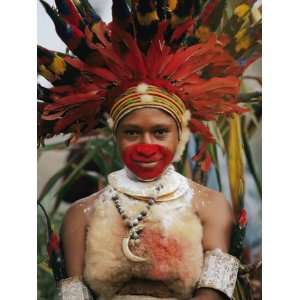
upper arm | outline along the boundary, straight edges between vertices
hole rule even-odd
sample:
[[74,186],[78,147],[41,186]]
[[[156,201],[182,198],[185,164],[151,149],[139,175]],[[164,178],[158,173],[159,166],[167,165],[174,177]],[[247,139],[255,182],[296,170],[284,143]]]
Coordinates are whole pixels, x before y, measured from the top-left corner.
[[204,204],[199,207],[199,213],[201,220],[203,224],[203,245],[204,251],[208,250],[212,250],[218,248],[225,252],[229,251],[231,235],[232,227],[234,221],[232,209],[228,201],[224,198],[223,194],[212,191],[207,194],[207,198],[203,200]]
[[63,223],[61,230],[61,236],[63,245],[65,262],[66,271],[68,277],[75,276],[81,276],[83,273],[84,264],[85,242],[86,228],[87,222],[86,217],[84,211],[84,205],[79,202],[69,208],[64,218]]

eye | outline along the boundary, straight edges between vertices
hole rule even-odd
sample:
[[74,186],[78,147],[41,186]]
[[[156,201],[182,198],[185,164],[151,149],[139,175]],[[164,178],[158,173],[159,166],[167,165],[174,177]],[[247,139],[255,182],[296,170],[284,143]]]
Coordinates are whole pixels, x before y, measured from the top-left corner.
[[156,130],[155,128],[154,134],[156,137],[161,138],[165,137],[168,133],[170,131],[166,128],[157,128]]
[[129,137],[134,137],[138,135],[139,133],[137,130],[133,129],[128,129],[124,131],[125,135]]

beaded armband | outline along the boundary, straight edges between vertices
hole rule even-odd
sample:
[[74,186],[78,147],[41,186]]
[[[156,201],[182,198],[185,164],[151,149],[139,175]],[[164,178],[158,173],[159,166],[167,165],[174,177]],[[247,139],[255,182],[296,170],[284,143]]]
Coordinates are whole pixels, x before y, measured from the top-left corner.
[[226,253],[224,253],[219,249],[215,249],[210,251],[205,252],[204,259],[204,263],[201,277],[198,283],[197,288],[211,288],[219,291],[223,293],[231,299],[233,294],[237,277],[239,266],[239,260],[235,257]]
[[83,283],[80,277],[69,277],[69,278],[61,280],[59,283],[59,300],[93,300],[93,297],[90,292],[86,285]]

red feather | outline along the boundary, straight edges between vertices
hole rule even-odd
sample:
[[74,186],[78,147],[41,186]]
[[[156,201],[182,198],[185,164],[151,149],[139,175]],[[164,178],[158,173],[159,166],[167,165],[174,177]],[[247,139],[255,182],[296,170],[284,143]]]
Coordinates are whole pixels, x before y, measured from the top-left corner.
[[98,76],[108,81],[117,81],[118,79],[118,77],[108,69],[106,68],[94,67],[90,66],[75,58],[67,57],[66,56],[65,61],[75,68],[78,69],[83,72],[87,72]]
[[202,122],[197,120],[193,118],[192,118],[189,123],[190,124],[190,128],[193,133],[198,133],[205,138],[205,140],[209,143],[215,142],[214,141],[214,139],[207,126],[205,126]]
[[167,22],[165,21],[160,24],[160,25],[156,34],[156,35],[152,41],[147,53],[145,60],[146,65],[148,70],[148,76],[149,78],[153,78],[157,77],[157,76],[159,69],[164,61],[169,57],[170,48],[165,45],[164,36],[165,31],[167,27]]
[[240,80],[237,78],[233,76],[227,76],[229,77],[220,78],[216,77],[202,82],[202,84],[196,85],[188,85],[190,84],[185,85],[185,89],[186,93],[190,98],[191,99],[201,98],[201,95],[208,96],[206,95],[210,92],[220,93],[223,94],[225,88],[231,94],[237,95],[239,91],[240,85]]
[[145,78],[147,73],[144,57],[136,42],[133,38],[128,32],[121,30],[118,26],[114,25],[113,24],[112,31],[113,36],[119,38],[127,47],[127,52],[125,55],[125,61],[127,65],[127,68],[131,69],[133,73],[135,73],[142,78]]
[[120,78],[130,78],[132,77],[125,64],[121,57],[114,51],[112,47],[108,48],[104,48],[98,47],[97,49],[101,55],[107,66],[114,74],[118,74],[119,79]]
[[73,123],[82,120],[89,118],[93,118],[91,117],[96,115],[100,108],[100,103],[98,102],[93,102],[95,103],[88,102],[90,103],[85,103],[78,107],[68,112],[66,116],[56,122],[56,123],[53,130],[54,134],[57,134],[63,131]]
[[210,20],[210,18],[214,10],[219,4],[220,0],[211,0],[207,2],[207,3],[201,12],[201,13],[199,17],[200,20],[202,25],[208,25]]
[[56,5],[59,11],[60,15],[64,17],[69,23],[74,25],[77,27],[83,26],[83,22],[81,17],[77,10],[76,6],[74,5],[73,1],[69,0],[55,0]]
[[182,37],[182,35],[186,33],[194,24],[194,20],[193,19],[189,19],[182,24],[177,27],[174,31],[171,37],[170,42],[172,43]]
[[62,110],[56,113],[53,113],[49,115],[44,114],[42,115],[42,119],[45,120],[51,121],[56,120],[61,118],[65,112],[66,111]]
[[84,35],[82,31],[78,29],[75,25],[67,23],[70,28],[70,30],[71,34],[67,36],[63,36],[61,37],[63,40],[67,45],[72,52],[75,52],[81,42],[82,43],[84,40]]
[[[108,47],[110,44],[105,34],[108,34],[108,27],[105,23],[101,22],[96,22],[98,23],[93,24],[91,28],[92,31],[97,37],[104,47]],[[88,27],[85,28],[86,35],[88,35]],[[91,34],[91,38],[93,37]]]
[[212,165],[212,160],[210,154],[209,155],[208,151],[205,152],[205,157],[203,161],[201,163],[201,170],[204,172],[208,172]]
[[196,45],[183,49],[178,50],[172,57],[172,58],[169,63],[165,66],[165,68],[161,70],[161,76],[163,77],[168,76],[168,77],[175,73],[178,68],[182,65],[186,63],[192,56],[196,54],[199,49],[201,49],[201,45]]

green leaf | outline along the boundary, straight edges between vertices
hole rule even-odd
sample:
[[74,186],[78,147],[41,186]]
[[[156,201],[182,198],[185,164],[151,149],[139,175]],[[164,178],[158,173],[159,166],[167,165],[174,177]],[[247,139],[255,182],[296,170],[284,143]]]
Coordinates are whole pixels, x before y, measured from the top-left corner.
[[105,165],[105,161],[98,155],[95,155],[93,158],[93,160],[99,169],[100,174],[104,175],[102,176],[107,176],[107,175],[109,172],[109,170],[106,164]]
[[209,124],[208,125],[209,129],[213,136],[216,141],[221,148],[222,152],[224,153],[226,148],[225,145],[223,137],[221,132],[220,129],[215,121],[211,121],[207,123]]
[[38,203],[40,203],[48,194],[55,185],[59,179],[60,179],[70,170],[68,169],[72,167],[73,162],[77,159],[80,154],[79,152],[76,156],[75,154],[74,157],[62,168],[51,177],[46,184],[42,190],[38,199]]
[[81,161],[78,165],[76,165],[71,173],[66,179],[63,183],[59,190],[58,190],[56,194],[58,197],[66,192],[71,184],[72,184],[77,177],[78,174],[80,173],[84,166],[92,160],[94,155],[95,155],[95,149],[86,154],[86,155]]
[[48,194],[58,181],[58,180],[62,178],[70,167],[70,166],[72,162],[71,162],[62,168],[50,178],[44,187],[38,199],[38,203],[42,202],[42,201],[45,197]]
[[43,146],[43,147],[38,150],[42,152],[48,151],[57,150],[63,150],[68,148],[68,146],[64,140],[63,142],[55,143]]
[[242,138],[244,146],[244,151],[249,168],[255,182],[257,189],[258,192],[260,196],[261,199],[262,197],[262,188],[261,183],[258,176],[254,161],[252,153],[249,142],[249,137],[247,136],[246,127],[247,126],[242,126]]
[[42,261],[42,262],[38,264],[38,267],[44,271],[50,274],[52,274],[52,271],[50,267],[49,267],[47,262],[46,261]]
[[210,144],[208,148],[208,150],[212,158],[215,168],[216,175],[219,188],[219,191],[222,192],[223,190],[219,165],[219,163],[217,151],[217,145],[215,144]]

